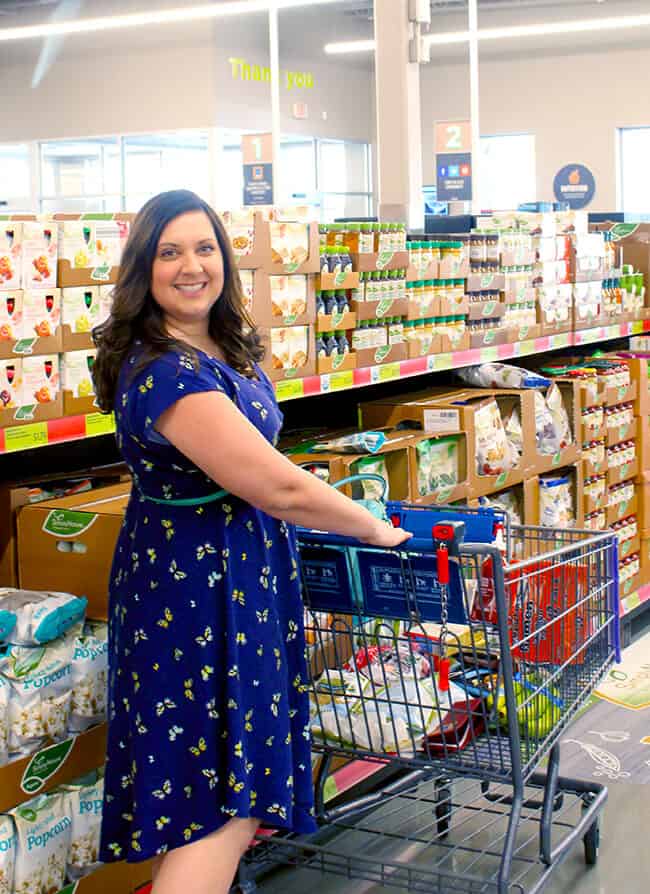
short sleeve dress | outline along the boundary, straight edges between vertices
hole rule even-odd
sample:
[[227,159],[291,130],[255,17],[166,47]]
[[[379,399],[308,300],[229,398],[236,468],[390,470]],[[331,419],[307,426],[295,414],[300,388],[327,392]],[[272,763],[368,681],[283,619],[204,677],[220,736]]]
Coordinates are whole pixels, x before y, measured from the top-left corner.
[[[140,861],[194,841],[218,829],[233,817],[254,817],[267,824],[307,834],[315,829],[311,775],[310,736],[303,616],[293,528],[231,495],[211,502],[196,502],[215,494],[220,488],[154,429],[157,418],[184,395],[209,391],[224,392],[271,444],[276,442],[282,420],[271,383],[258,367],[255,378],[246,378],[227,365],[198,351],[199,369],[184,354],[168,353],[130,377],[139,350],[137,344],[121,375],[116,402],[117,443],[132,473],[134,485],[119,538],[111,575],[109,609],[109,725],[100,859]],[[185,499],[189,505],[165,503]]]

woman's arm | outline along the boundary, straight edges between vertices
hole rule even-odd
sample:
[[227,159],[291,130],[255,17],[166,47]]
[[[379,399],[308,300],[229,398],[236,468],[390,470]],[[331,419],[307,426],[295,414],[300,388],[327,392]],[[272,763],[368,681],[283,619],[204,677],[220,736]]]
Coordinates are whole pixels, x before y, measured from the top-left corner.
[[164,412],[154,426],[165,438],[223,488],[272,516],[299,525],[357,538],[367,543],[388,548],[399,545],[411,536],[376,519],[365,509],[313,475],[299,468],[268,443],[226,395],[215,391],[187,395]]

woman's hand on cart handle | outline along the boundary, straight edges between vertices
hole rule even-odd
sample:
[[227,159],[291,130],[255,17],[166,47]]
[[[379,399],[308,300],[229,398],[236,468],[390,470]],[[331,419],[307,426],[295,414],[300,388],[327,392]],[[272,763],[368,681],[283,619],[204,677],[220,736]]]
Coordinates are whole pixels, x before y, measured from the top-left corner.
[[397,547],[412,538],[413,534],[401,528],[397,528],[387,522],[377,519],[375,528],[370,537],[360,538],[362,542],[369,545],[388,549]]

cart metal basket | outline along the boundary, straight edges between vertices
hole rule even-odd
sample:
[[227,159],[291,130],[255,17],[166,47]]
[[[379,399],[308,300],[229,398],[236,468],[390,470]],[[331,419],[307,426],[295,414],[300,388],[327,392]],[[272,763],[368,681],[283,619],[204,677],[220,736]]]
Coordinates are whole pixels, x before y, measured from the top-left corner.
[[[613,534],[508,526],[506,517],[489,510],[434,509],[387,503],[389,518],[416,535],[404,550],[382,551],[345,538],[303,531],[299,537],[311,675],[309,682],[314,750],[324,755],[317,783],[317,809],[327,843],[274,836],[252,852],[250,859],[293,863],[418,892],[541,892],[551,871],[580,837],[584,839],[587,862],[596,861],[600,813],[608,793],[603,787],[559,778],[559,737],[618,657],[617,541]],[[396,781],[372,794],[326,810],[323,788],[333,757],[389,762]],[[505,552],[492,545],[498,526],[505,530]],[[537,773],[541,760],[549,756],[546,774]],[[390,860],[390,848],[411,855]]]

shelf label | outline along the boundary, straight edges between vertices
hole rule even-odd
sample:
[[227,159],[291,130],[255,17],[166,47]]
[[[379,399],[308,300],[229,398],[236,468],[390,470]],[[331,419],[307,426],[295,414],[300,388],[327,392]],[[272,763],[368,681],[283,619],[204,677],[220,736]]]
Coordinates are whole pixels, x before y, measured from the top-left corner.
[[330,390],[335,391],[348,389],[353,387],[354,383],[354,375],[352,370],[342,371],[343,372],[333,373],[330,377]]
[[498,487],[504,486],[506,484],[508,476],[508,472],[502,472],[497,478],[495,484]]
[[5,452],[13,452],[43,446],[48,443],[48,434],[47,425],[44,421],[40,423],[34,423],[20,427],[9,428],[5,430]]
[[387,364],[379,367],[378,377],[380,382],[390,381],[400,377],[400,363],[398,362]]
[[279,382],[276,382],[275,388],[278,401],[286,400],[304,396],[304,387],[303,380],[299,379],[294,380],[287,380]]
[[[498,361],[498,347],[496,346],[485,348],[480,350],[480,362],[485,363]],[[491,335],[494,337],[494,331],[490,332],[486,332],[486,336]]]
[[91,279],[96,282],[108,282],[110,278],[111,268],[105,261],[104,263],[94,268],[91,273]]
[[32,795],[39,791],[50,778],[55,775],[67,759],[73,747],[75,740],[71,738],[63,742],[57,743],[38,752],[33,756],[24,773],[20,785],[21,789],[28,794]]
[[113,412],[109,414],[95,413],[85,415],[85,431],[86,437],[90,437],[100,435],[111,434],[115,432],[115,421]]
[[376,270],[382,270],[387,267],[390,262],[391,262],[395,252],[389,251],[383,251],[378,254],[376,264]]
[[14,346],[14,353],[23,355],[32,354],[33,348],[38,339],[36,338],[23,338],[18,340]]
[[382,299],[377,306],[376,313],[378,318],[381,318],[387,315],[389,310],[392,308],[394,302],[393,299]]
[[90,528],[96,520],[98,516],[88,512],[65,509],[54,509],[48,514],[43,525],[43,531],[58,538],[76,537]]

